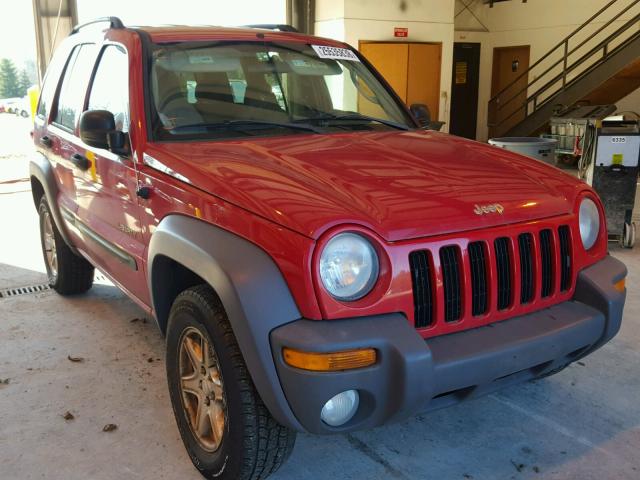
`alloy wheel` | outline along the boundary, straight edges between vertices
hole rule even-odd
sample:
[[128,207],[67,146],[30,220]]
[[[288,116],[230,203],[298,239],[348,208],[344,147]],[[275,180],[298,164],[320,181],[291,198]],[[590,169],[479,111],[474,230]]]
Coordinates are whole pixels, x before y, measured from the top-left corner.
[[42,242],[45,255],[47,269],[51,278],[55,278],[58,273],[58,259],[53,226],[50,213],[47,211],[43,213],[42,236]]
[[210,452],[216,451],[222,442],[226,423],[226,403],[222,379],[216,355],[211,344],[198,329],[191,327],[184,331],[180,343],[179,363],[180,379],[180,386],[184,410],[193,435],[204,450]]

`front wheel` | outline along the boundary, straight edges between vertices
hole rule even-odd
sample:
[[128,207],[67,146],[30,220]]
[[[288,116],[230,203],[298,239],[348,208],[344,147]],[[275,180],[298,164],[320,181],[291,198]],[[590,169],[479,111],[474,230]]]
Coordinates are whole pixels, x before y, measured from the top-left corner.
[[295,440],[295,432],[277,423],[263,403],[251,379],[226,314],[210,287],[202,285],[186,290],[177,297],[171,309],[167,330],[167,350],[166,363],[169,391],[177,424],[186,449],[193,463],[205,478],[223,480],[254,480],[266,478],[280,467],[291,453]]

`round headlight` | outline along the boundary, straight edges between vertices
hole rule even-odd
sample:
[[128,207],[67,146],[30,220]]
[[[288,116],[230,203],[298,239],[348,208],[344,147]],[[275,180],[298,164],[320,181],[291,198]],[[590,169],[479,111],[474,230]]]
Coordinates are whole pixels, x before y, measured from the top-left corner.
[[324,287],[332,297],[342,301],[353,301],[364,297],[373,287],[377,279],[379,266],[376,252],[370,243],[362,236],[352,233],[341,233],[332,238],[324,248],[320,257],[320,276]]
[[580,205],[579,214],[579,223],[581,239],[585,250],[588,250],[593,247],[598,237],[600,229],[600,215],[596,204],[590,198],[585,198]]

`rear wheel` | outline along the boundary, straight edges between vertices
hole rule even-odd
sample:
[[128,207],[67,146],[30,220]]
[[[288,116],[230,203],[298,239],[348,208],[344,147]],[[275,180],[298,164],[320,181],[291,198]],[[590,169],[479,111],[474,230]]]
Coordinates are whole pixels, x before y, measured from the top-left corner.
[[186,449],[193,463],[205,478],[224,480],[254,480],[266,478],[283,464],[291,452],[295,441],[295,432],[277,423],[263,403],[251,379],[226,314],[212,289],[204,284],[187,290],[177,297],[171,309],[167,330],[167,351],[166,362],[169,390],[176,421]]
[[59,232],[52,217],[51,212],[45,197],[43,196],[40,202],[39,209],[41,245],[47,273],[49,285],[59,294],[68,295],[86,292],[92,286],[94,275],[94,267],[85,259],[75,254],[64,241]]

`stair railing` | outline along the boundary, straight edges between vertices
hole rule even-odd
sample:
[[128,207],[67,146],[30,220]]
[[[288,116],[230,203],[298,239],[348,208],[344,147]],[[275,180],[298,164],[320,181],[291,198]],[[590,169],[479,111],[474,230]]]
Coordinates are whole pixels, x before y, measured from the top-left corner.
[[[534,112],[564,90],[574,81],[586,74],[612,54],[625,43],[625,39],[613,49],[608,48],[611,43],[636,26],[636,33],[640,33],[637,25],[640,20],[640,12],[634,15],[620,27],[598,42],[575,61],[570,62],[570,57],[591,42],[596,42],[595,37],[640,3],[640,0],[633,0],[623,8],[619,10],[588,37],[570,49],[570,41],[585,28],[593,23],[614,7],[619,6],[625,0],[611,0],[568,35],[510,83],[490,99],[488,113],[488,126],[493,127],[500,127],[519,113],[525,117]],[[514,91],[514,89],[524,77],[529,78],[534,70],[555,54],[561,54],[560,58],[556,60],[541,73],[537,75],[524,86]],[[520,103],[513,103],[522,97],[522,93],[530,91],[534,84],[538,84],[546,80],[542,87],[537,88],[533,93],[525,95],[525,99]],[[584,70],[576,73],[576,77],[568,78],[569,74],[577,70],[581,66],[585,66]],[[509,106],[513,108],[503,115],[499,114]],[[556,69],[562,64],[562,71],[558,73],[552,73]],[[601,57],[595,57],[599,51],[603,51]],[[547,79],[551,73],[551,79]]]

